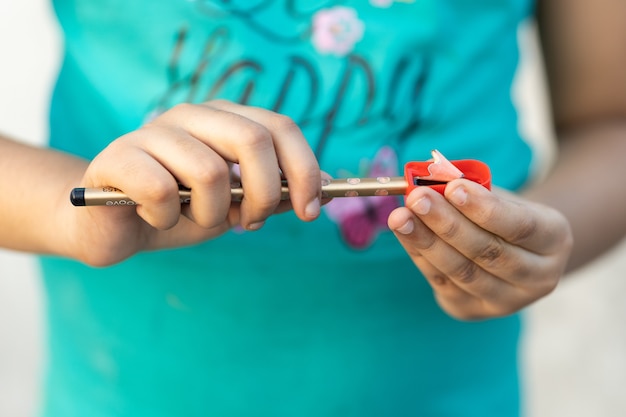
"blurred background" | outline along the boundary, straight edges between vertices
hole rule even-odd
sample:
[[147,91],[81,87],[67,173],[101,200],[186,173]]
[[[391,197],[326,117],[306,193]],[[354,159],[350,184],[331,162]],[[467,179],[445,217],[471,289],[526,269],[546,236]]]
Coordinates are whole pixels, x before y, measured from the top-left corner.
[[[626,297],[626,241],[593,264],[567,277],[555,292],[526,311],[526,328],[521,359],[526,395],[525,407],[528,417],[622,417],[626,415]],[[58,62],[60,42],[50,6],[46,0],[4,1],[0,2],[0,132],[31,143],[42,144],[47,134],[47,101]],[[0,416],[15,417],[32,417],[37,405],[40,376],[45,363],[43,312],[44,300],[38,280],[36,264],[31,256],[0,249]],[[523,108],[521,128],[526,131],[533,144],[548,156],[540,163],[548,165],[553,148],[544,98],[541,93],[543,83],[541,65],[532,25],[528,25],[519,32],[523,55],[523,63],[513,94]],[[7,196],[7,190],[0,190],[3,196]]]

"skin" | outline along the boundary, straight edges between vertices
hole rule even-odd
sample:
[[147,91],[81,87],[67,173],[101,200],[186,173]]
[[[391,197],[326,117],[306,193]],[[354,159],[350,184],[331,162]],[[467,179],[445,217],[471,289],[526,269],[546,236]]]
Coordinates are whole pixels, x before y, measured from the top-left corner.
[[590,261],[621,239],[626,231],[626,189],[622,184],[626,169],[623,159],[626,154],[626,55],[626,4],[618,0],[581,1],[552,0],[538,2],[538,17],[552,99],[554,121],[560,148],[558,161],[546,180],[526,191],[521,199],[502,192],[489,193],[466,180],[457,180],[447,186],[444,198],[425,188],[416,189],[407,199],[406,207],[399,208],[390,215],[388,223],[414,262],[424,273],[441,307],[452,316],[467,320],[497,317],[513,313],[551,292],[557,285],[562,275]]
[[[12,199],[0,207],[1,229],[0,246],[32,252],[57,254],[74,258],[95,266],[104,266],[116,263],[140,251],[185,246],[217,237],[238,224],[250,231],[259,229],[270,215],[292,209],[302,221],[312,221],[320,215],[321,172],[313,153],[298,127],[287,117],[259,108],[248,107],[224,101],[198,105],[184,104],[175,107],[144,126],[114,141],[90,162],[48,150],[33,148],[6,140],[0,141],[3,153],[14,157],[2,159],[0,168],[14,174],[3,178],[15,190],[29,190],[28,196]],[[138,207],[87,207],[78,211],[67,203],[69,190],[77,184],[87,188],[110,183],[123,190],[138,203]],[[240,163],[245,198],[239,205],[230,203],[230,163]],[[178,181],[192,189],[191,204],[183,206],[178,202]],[[290,184],[291,201],[281,201],[281,172]],[[18,175],[25,166],[29,167],[28,175]],[[46,221],[33,222],[32,218]]]
[[[626,188],[620,184],[626,173],[622,155],[626,155],[626,72],[626,47],[626,4],[622,0],[568,1],[539,1],[539,19],[551,89],[554,117],[561,148],[559,159],[547,179],[518,197],[499,190],[491,192],[463,178],[449,183],[443,196],[423,186],[407,196],[406,205],[392,212],[387,223],[418,268],[423,272],[442,308],[453,317],[465,320],[484,319],[513,313],[551,292],[565,272],[589,261],[619,240],[626,229]],[[234,225],[257,231],[272,214],[292,209],[302,221],[312,221],[320,214],[320,169],[302,133],[289,118],[261,109],[219,101],[196,105],[186,104],[177,106],[136,131],[115,140],[91,162],[50,150],[30,147],[7,139],[0,139],[0,189],[15,189],[15,198],[5,199],[0,206],[0,246],[18,250],[67,256],[95,266],[112,265],[140,251],[189,245],[219,236]],[[104,185],[120,188],[140,205],[136,207],[86,207],[78,210],[67,203],[70,188]],[[230,163],[240,163],[246,198],[241,204],[229,204]],[[179,205],[177,180],[193,190],[191,205]],[[280,172],[289,182],[292,202],[280,202]]]
[[424,274],[442,308],[452,316],[467,320],[503,316],[517,311],[553,290],[563,273],[573,242],[571,229],[566,218],[556,210],[500,192],[490,192],[480,185],[460,178],[448,184],[445,191],[445,197],[426,187],[417,188],[406,198],[406,206],[393,211],[388,220],[389,225],[415,264]]

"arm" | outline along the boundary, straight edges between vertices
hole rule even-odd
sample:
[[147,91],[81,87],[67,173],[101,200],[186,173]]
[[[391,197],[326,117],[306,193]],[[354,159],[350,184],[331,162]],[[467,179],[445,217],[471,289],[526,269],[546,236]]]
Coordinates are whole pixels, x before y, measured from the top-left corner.
[[552,99],[554,119],[560,146],[558,162],[550,176],[543,182],[527,192],[527,197],[555,207],[567,217],[573,229],[575,244],[568,266],[569,270],[579,267],[605,251],[622,238],[626,232],[626,188],[623,184],[626,173],[626,30],[626,3],[619,0],[599,0],[591,2],[559,0],[539,1],[538,17]]
[[0,246],[16,250],[50,254],[64,254],[63,230],[67,225],[62,223],[62,212],[66,210],[64,199],[73,182],[80,181],[87,165],[86,161],[58,152],[22,144],[0,136],[0,189],[2,193],[0,208]]

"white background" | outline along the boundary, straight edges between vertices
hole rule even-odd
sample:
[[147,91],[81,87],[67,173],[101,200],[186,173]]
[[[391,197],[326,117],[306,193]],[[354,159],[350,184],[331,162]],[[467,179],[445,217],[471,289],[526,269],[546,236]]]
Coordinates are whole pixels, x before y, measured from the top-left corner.
[[[529,417],[622,417],[626,415],[626,268],[626,243],[587,268],[567,278],[553,294],[528,310],[522,362],[527,397],[526,406]],[[1,0],[0,6],[0,131],[35,144],[41,144],[46,135],[47,100],[56,68],[60,45],[56,25],[46,0]],[[27,255],[0,250],[0,416],[31,417],[37,406],[39,377],[45,363],[44,352],[43,300],[33,259]],[[529,104],[523,121],[536,146],[549,151],[544,102],[534,100],[541,85],[534,48],[523,35],[523,44],[531,53],[514,95]],[[0,190],[0,205],[11,190]]]

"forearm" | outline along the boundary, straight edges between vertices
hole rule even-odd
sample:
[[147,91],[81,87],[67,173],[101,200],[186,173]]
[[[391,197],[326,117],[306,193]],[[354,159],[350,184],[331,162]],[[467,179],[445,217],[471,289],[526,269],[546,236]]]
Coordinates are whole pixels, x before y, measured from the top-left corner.
[[623,159],[626,154],[626,121],[618,120],[584,126],[558,133],[563,137],[558,163],[546,180],[527,190],[526,196],[532,199],[560,210],[568,219],[572,227],[575,244],[568,266],[568,271],[578,268],[601,254],[621,239],[626,231],[626,187],[612,185],[620,182],[614,178],[626,178],[626,164]]
[[87,165],[85,161],[53,150],[34,147],[12,141],[0,135],[0,188],[3,192],[0,207],[0,247],[35,253],[47,253],[67,255],[68,242],[65,227],[68,223],[64,220],[72,208],[68,202],[68,193],[72,185],[79,182]]

